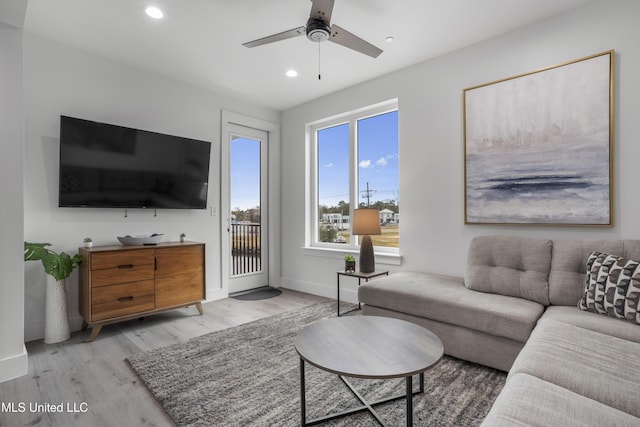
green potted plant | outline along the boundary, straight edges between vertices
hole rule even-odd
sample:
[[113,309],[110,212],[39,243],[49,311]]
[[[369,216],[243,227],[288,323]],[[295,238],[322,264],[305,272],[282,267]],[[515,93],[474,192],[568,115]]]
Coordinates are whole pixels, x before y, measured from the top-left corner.
[[48,344],[64,341],[70,337],[67,301],[66,280],[80,263],[83,258],[78,254],[71,256],[64,252],[57,253],[47,247],[51,243],[36,243],[24,242],[24,261],[41,261],[47,276],[45,311],[45,324],[44,341]]
[[347,254],[344,255],[345,265],[345,272],[349,272],[354,273],[356,264],[354,256]]
[[52,245],[49,243],[34,243],[24,242],[24,261],[40,260],[46,273],[51,276],[57,281],[64,280],[69,277],[74,268],[78,266],[83,258],[77,253],[73,257],[64,252],[57,253],[46,247]]
[[91,237],[87,237],[83,239],[84,245],[84,246],[88,248],[92,247],[92,239]]

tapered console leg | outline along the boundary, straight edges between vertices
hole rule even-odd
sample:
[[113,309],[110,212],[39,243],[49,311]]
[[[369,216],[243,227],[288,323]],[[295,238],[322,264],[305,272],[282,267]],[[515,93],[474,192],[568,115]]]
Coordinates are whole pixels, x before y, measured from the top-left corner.
[[103,325],[101,324],[94,324],[89,338],[88,341],[91,342],[95,341],[95,340],[101,329]]

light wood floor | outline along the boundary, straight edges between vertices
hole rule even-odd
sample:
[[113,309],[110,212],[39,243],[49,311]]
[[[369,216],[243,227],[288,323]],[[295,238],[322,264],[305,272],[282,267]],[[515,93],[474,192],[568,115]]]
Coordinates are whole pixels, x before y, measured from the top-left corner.
[[[95,342],[85,342],[91,330],[73,333],[70,340],[60,344],[45,345],[42,340],[27,343],[29,372],[26,376],[0,384],[0,426],[77,426],[106,427],[171,426],[175,425],[131,369],[125,359],[130,355],[179,342],[214,331],[223,329],[327,300],[325,298],[283,289],[283,294],[274,298],[258,301],[244,301],[225,299],[204,304],[204,316],[199,316],[194,306],[148,317],[141,321],[135,320],[103,327]],[[53,406],[63,404],[63,412],[39,411],[31,406],[36,404]],[[15,412],[11,412],[11,403]]]

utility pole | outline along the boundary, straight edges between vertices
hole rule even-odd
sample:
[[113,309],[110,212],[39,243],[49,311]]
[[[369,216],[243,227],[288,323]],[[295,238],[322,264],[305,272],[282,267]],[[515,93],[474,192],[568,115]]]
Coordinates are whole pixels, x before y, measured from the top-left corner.
[[362,192],[366,198],[367,200],[367,207],[371,206],[370,205],[370,200],[371,194],[376,190],[370,190],[369,188],[369,184],[367,181],[366,186],[366,190]]

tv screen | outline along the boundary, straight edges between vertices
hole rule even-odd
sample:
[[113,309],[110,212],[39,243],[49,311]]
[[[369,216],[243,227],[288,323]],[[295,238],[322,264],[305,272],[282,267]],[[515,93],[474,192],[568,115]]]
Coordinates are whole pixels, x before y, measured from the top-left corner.
[[65,116],[61,116],[60,131],[59,207],[141,208],[190,209],[206,209],[211,144],[208,142],[124,127]]

